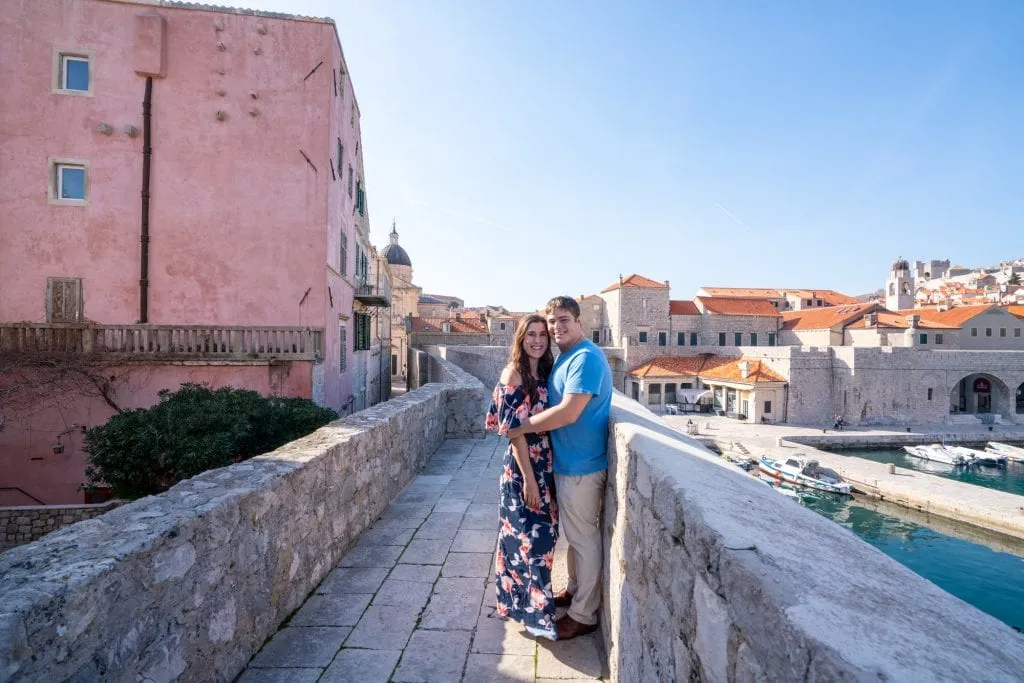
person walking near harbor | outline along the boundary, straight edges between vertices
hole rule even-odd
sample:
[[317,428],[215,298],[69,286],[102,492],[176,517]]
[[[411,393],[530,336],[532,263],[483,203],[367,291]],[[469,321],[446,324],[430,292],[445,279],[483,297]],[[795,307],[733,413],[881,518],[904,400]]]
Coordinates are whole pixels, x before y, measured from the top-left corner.
[[555,606],[568,606],[568,613],[557,621],[558,640],[567,640],[597,630],[600,604],[603,549],[600,518],[608,467],[607,447],[612,385],[611,371],[604,353],[583,334],[578,303],[572,297],[560,296],[549,300],[545,310],[549,332],[561,352],[552,369],[548,384],[549,408],[525,419],[519,427],[509,430],[510,439],[521,435],[549,432],[554,452],[554,475],[558,501],[561,529],[569,546],[567,556],[568,584],[566,590],[555,596]]

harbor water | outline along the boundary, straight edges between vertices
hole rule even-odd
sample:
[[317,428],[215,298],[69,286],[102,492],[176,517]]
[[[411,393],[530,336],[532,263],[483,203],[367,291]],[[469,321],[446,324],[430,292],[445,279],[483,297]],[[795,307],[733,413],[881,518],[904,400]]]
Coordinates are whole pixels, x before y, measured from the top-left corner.
[[1024,543],[1015,539],[921,513],[912,512],[891,504],[847,496],[792,489],[786,492],[805,506],[849,529],[863,540],[948,592],[1016,629],[1024,629]]
[[1024,496],[1024,463],[1010,462],[1004,467],[987,467],[981,466],[959,467],[913,457],[901,449],[854,449],[829,451],[840,455],[851,456],[884,463],[891,463],[903,468],[919,471],[968,483]]

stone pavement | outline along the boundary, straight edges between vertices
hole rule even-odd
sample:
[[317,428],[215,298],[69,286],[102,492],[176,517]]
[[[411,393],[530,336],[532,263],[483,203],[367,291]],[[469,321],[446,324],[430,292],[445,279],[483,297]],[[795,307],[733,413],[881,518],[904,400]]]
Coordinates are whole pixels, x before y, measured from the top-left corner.
[[[599,679],[606,671],[601,632],[560,643],[529,637],[519,624],[496,617],[493,559],[498,527],[498,484],[505,441],[490,434],[483,440],[446,440],[421,472],[372,527],[366,531],[307,600],[251,660],[238,683],[415,682],[567,681]],[[555,586],[564,585],[564,543],[556,553]]]

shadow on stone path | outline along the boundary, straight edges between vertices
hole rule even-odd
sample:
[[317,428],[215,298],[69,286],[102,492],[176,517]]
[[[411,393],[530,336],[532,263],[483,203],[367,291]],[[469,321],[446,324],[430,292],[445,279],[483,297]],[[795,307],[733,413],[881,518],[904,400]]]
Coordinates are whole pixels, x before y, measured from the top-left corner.
[[[445,440],[421,473],[362,536],[302,606],[249,663],[238,683],[417,682],[424,681],[480,683],[498,681],[595,680],[606,671],[601,632],[561,643],[531,638],[516,623],[494,617],[495,592],[492,565],[498,525],[498,486],[504,441],[490,434],[483,440]],[[564,547],[558,545],[554,585],[564,585]]]

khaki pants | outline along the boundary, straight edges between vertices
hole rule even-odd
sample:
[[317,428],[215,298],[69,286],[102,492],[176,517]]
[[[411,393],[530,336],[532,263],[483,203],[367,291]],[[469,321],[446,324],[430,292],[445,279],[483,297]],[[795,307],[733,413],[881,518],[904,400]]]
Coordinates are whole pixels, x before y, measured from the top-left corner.
[[588,625],[597,623],[602,592],[601,585],[603,550],[600,516],[604,495],[607,472],[603,470],[588,475],[578,476],[554,474],[561,532],[569,546],[567,556],[568,590],[574,597],[568,612],[569,616],[579,623]]

